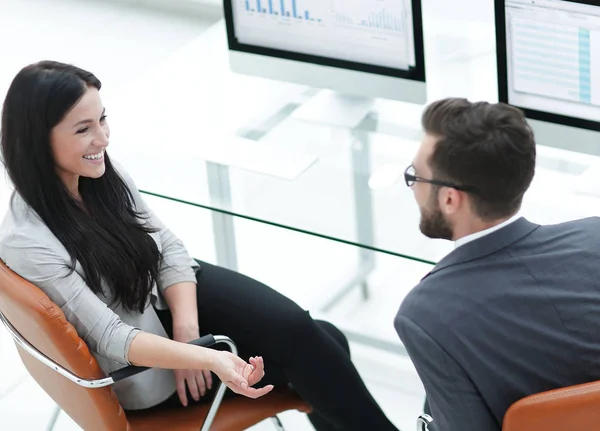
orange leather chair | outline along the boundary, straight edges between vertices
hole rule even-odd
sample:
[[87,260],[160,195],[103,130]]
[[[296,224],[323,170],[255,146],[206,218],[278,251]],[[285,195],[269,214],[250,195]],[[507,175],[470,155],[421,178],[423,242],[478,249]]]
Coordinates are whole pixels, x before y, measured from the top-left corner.
[[506,413],[503,423],[503,431],[533,431],[537,430],[550,431],[583,430],[593,430],[600,429],[600,382],[593,382],[544,392],[526,397],[513,404]]
[[[280,412],[294,409],[308,413],[312,409],[289,389],[278,390],[256,400],[238,397],[221,402],[227,387],[221,383],[212,404],[169,410],[159,409],[126,415],[110,385],[119,380],[145,369],[141,367],[127,367],[105,376],[84,342],[77,334],[74,328],[66,319],[61,309],[38,288],[16,274],[0,262],[0,318],[15,340],[20,357],[31,375],[53,400],[85,431],[156,431],[160,430],[179,431],[241,431],[269,418],[273,418],[278,429],[284,429],[276,416]],[[193,344],[208,345],[219,342],[225,343],[236,353],[235,344],[225,336],[205,336]]]
[[[600,382],[593,382],[544,392],[526,397],[516,402],[509,408],[504,417],[502,431],[560,431],[583,430],[595,430],[600,429]],[[417,424],[418,431],[435,431],[435,425],[433,419],[427,415],[420,415]]]

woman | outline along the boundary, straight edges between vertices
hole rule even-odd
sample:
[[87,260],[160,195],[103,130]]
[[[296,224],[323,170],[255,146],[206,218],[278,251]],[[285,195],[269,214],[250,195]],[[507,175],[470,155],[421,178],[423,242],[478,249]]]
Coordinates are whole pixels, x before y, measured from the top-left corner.
[[[315,410],[309,417],[317,430],[395,430],[369,393],[350,360],[347,340],[335,326],[314,320],[296,304],[261,283],[234,272],[191,259],[183,245],[147,207],[131,178],[106,154],[110,132],[99,92],[102,84],[93,74],[68,64],[46,61],[24,67],[12,81],[3,107],[1,145],[5,167],[15,187],[9,211],[0,230],[0,257],[16,272],[44,290],[63,311],[107,373],[128,364],[153,367],[150,370],[118,383],[114,388],[124,409],[135,410],[203,401],[214,388],[211,370],[236,393],[256,398],[269,392],[274,386],[291,385]],[[200,337],[200,332],[229,335],[238,345],[241,357],[250,357],[249,364],[229,353],[187,345],[188,341]],[[251,387],[262,379],[261,387]]]

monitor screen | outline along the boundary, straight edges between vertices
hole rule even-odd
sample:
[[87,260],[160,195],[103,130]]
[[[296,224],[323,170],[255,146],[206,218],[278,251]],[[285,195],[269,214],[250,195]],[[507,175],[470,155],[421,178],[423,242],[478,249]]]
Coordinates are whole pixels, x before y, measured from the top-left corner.
[[593,130],[600,130],[600,4],[597,0],[589,1],[543,0],[496,0],[496,18],[499,96],[500,101],[522,108],[529,118]]
[[420,0],[226,0],[224,3],[230,50],[259,54],[312,63],[423,81],[425,80],[421,11]]

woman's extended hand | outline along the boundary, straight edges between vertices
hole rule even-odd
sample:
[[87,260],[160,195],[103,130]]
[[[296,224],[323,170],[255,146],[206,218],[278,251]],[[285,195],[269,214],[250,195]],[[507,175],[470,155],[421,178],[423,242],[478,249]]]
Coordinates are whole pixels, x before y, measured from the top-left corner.
[[234,392],[252,398],[258,398],[268,393],[273,389],[273,385],[268,385],[260,389],[252,388],[252,386],[259,382],[265,374],[264,369],[264,363],[262,357],[256,357],[250,358],[248,363],[232,353],[223,351],[215,351],[216,355],[213,368],[214,373]]

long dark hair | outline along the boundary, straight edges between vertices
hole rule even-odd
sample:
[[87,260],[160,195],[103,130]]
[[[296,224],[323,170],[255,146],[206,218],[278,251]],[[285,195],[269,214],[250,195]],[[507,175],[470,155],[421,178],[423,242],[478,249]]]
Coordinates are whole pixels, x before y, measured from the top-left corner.
[[114,168],[105,152],[105,174],[96,179],[79,177],[79,192],[85,205],[85,211],[58,177],[50,143],[50,132],[83,96],[87,88],[94,87],[100,91],[101,82],[91,73],[71,65],[48,61],[44,61],[24,67],[15,77],[8,91],[3,107],[0,140],[3,162],[16,191],[39,216],[66,249],[71,258],[71,271],[74,271],[76,261],[80,262],[87,283],[93,292],[106,295],[102,283],[112,291],[114,300],[121,303],[126,310],[143,312],[157,276],[161,258],[157,245],[150,235],[155,230],[144,221],[146,216],[135,209],[133,197],[127,185]]

